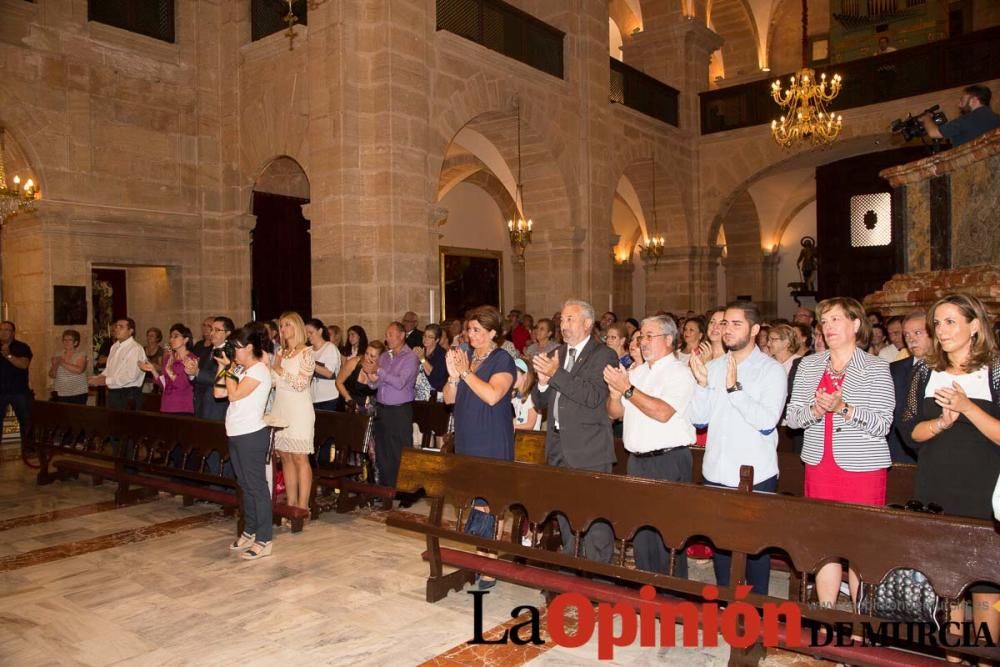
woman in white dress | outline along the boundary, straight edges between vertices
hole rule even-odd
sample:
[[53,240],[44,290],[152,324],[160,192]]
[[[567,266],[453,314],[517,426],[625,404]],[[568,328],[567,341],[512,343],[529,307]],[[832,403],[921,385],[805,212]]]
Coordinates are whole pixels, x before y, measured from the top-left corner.
[[275,447],[281,460],[285,479],[287,503],[294,507],[307,508],[312,484],[312,471],[308,456],[313,453],[315,416],[310,388],[315,368],[314,350],[307,343],[305,328],[302,318],[296,312],[285,312],[279,318],[280,347],[274,355],[272,365],[272,377],[276,391],[271,415],[275,422],[288,425],[276,432]]

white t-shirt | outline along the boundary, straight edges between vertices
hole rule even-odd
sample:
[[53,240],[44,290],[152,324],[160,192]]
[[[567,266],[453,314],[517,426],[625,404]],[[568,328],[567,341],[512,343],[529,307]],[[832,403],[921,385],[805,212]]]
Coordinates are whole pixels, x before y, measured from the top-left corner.
[[628,379],[635,388],[645,394],[664,401],[674,408],[675,414],[664,424],[644,414],[627,399],[622,399],[624,409],[623,424],[623,438],[626,449],[634,453],[641,453],[693,444],[696,436],[694,428],[688,417],[688,409],[696,384],[690,369],[674,355],[670,354],[656,361],[651,369],[649,362],[631,366]]
[[336,379],[341,366],[341,355],[337,347],[330,342],[326,342],[315,355],[317,366],[321,363],[334,374],[331,378],[321,378],[315,375],[311,382],[312,403],[318,403],[336,399],[339,395],[336,385]]
[[882,348],[877,356],[891,363],[896,360],[899,353],[899,350],[893,344],[889,343]]
[[258,384],[250,394],[239,400],[230,402],[226,415],[226,431],[228,436],[235,436],[244,435],[258,431],[266,426],[263,419],[266,405],[272,384],[271,372],[263,362],[257,362],[245,371],[238,371],[237,375],[241,380],[246,377],[258,380]]
[[[518,425],[527,423],[530,410],[535,409],[530,394],[523,400],[519,397],[512,398],[512,402],[514,411],[514,423]],[[536,420],[531,428],[536,431],[541,429],[541,423],[542,419],[541,414],[536,413]]]

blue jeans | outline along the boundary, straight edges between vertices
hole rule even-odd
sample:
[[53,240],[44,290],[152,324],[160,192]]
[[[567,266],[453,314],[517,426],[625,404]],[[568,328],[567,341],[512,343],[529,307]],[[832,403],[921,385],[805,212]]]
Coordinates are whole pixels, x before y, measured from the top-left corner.
[[272,502],[266,478],[266,458],[270,443],[271,430],[269,426],[252,433],[229,437],[229,455],[243,496],[244,528],[245,532],[255,536],[258,542],[267,542],[272,540]]
[[[765,554],[757,557],[748,557],[747,562],[746,577],[747,583],[751,585],[754,593],[764,595],[768,594],[770,567],[770,556]],[[721,587],[728,586],[730,582],[731,552],[715,550],[713,557],[713,563],[717,584]],[[770,492],[776,492],[778,481],[777,475],[754,485],[753,491]],[[711,482],[706,480],[703,485],[722,488],[734,488]]]

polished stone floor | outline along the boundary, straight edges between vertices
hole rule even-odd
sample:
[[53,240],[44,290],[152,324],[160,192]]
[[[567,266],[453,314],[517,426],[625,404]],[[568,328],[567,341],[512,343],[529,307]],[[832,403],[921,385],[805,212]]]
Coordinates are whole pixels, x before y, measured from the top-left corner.
[[[180,500],[165,495],[131,506],[114,508],[111,483],[96,487],[82,480],[37,487],[31,474],[20,462],[0,463],[0,665],[421,665],[557,665],[626,664],[723,665],[728,658],[728,648],[620,648],[611,662],[597,660],[596,639],[572,651],[558,646],[467,645],[472,635],[472,596],[456,592],[434,605],[424,601],[426,566],[421,560],[422,539],[384,526],[381,515],[362,510],[349,515],[325,514],[296,535],[283,528],[276,535],[273,556],[258,562],[243,562],[227,552],[236,524],[211,505],[182,506]],[[485,599],[483,627],[498,635],[515,623],[509,612],[519,605],[544,606],[539,591],[500,582]],[[692,564],[692,576],[709,582],[713,578],[709,564]]]

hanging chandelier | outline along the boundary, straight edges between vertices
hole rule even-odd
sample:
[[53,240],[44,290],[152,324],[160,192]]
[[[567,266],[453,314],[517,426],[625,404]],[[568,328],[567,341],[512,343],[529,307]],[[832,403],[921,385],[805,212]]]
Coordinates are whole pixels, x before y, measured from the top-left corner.
[[521,150],[519,101],[515,101],[517,124],[517,178],[515,194],[515,209],[516,219],[508,219],[508,229],[511,246],[518,260],[523,261],[524,252],[527,245],[532,242],[532,233],[533,221],[530,219],[524,220],[523,190],[521,178]]
[[644,263],[649,265],[656,266],[665,249],[665,240],[663,236],[658,234],[658,227],[656,215],[656,186],[655,153],[651,160],[652,204],[651,210],[652,218],[653,236],[647,237],[646,241],[644,245],[639,246],[640,256]]
[[33,210],[33,201],[41,195],[31,178],[27,179],[22,185],[20,177],[16,175],[12,177],[12,184],[8,186],[6,175],[4,159],[5,147],[5,129],[0,126],[0,224],[5,223],[20,212]]
[[842,116],[830,113],[825,106],[837,97],[841,89],[841,77],[837,73],[828,81],[825,72],[817,80],[814,70],[808,67],[808,27],[807,2],[803,0],[802,5],[803,44],[802,49],[803,68],[789,80],[789,88],[782,90],[780,79],[773,82],[771,88],[772,97],[785,113],[771,123],[771,130],[775,141],[785,149],[808,142],[815,146],[829,146],[839,134],[842,128]]

